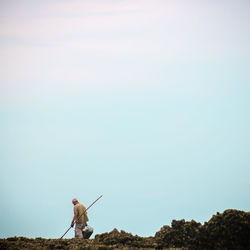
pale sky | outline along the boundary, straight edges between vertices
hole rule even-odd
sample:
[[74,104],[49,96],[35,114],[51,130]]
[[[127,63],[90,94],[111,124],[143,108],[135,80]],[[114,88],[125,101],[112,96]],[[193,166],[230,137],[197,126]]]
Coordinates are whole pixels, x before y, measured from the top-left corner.
[[[209,220],[214,213],[230,208],[250,211],[249,191],[250,187],[250,79],[250,2],[246,0],[98,0],[47,0],[43,1],[15,0],[0,0],[0,189],[0,237],[22,236],[29,237],[59,238],[69,228],[73,215],[72,198],[76,197],[87,207],[99,196],[104,195],[89,211],[90,225],[95,228],[94,235],[110,231],[115,228],[143,236],[152,236],[164,225],[170,225],[173,219],[195,220],[201,222]],[[73,238],[73,229],[65,237]]]

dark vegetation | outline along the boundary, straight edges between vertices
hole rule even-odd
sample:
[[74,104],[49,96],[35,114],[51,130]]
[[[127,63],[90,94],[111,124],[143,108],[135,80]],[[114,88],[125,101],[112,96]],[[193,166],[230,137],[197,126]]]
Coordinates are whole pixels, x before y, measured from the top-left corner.
[[77,249],[94,249],[98,250],[113,249],[245,249],[250,249],[250,212],[229,209],[224,211],[221,215],[219,212],[203,225],[194,221],[177,220],[173,220],[171,226],[164,226],[156,233],[154,237],[142,237],[123,231],[119,231],[116,229],[108,233],[96,235],[94,239],[85,240],[79,239],[44,239],[42,238],[30,239],[23,237],[15,237],[4,239],[0,239],[0,249],[38,249],[66,249],[70,250]]

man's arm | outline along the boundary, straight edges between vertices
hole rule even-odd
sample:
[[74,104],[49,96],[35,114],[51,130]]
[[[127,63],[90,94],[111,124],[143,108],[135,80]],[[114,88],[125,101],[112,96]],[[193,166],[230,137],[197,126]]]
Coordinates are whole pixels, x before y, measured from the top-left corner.
[[73,227],[77,219],[77,215],[75,213],[71,223],[71,227]]
[[71,223],[71,227],[73,227],[77,219],[77,212],[75,206],[74,208],[74,215]]
[[73,221],[75,221],[76,223],[77,218],[77,214],[74,214]]

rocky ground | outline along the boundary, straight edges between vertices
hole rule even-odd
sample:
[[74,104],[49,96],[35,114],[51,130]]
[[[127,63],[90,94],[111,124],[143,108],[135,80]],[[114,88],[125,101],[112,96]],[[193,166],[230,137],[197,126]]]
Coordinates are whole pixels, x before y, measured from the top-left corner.
[[15,250],[24,249],[38,249],[65,249],[69,250],[80,249],[101,250],[116,249],[186,249],[250,249],[250,212],[229,209],[220,214],[213,215],[211,219],[203,225],[195,221],[173,220],[171,226],[163,226],[153,237],[142,237],[123,231],[119,231],[116,229],[108,233],[96,235],[94,239],[85,240],[77,239],[45,239],[41,238],[31,239],[23,237],[13,237],[5,239],[0,239],[0,249],[11,249]]

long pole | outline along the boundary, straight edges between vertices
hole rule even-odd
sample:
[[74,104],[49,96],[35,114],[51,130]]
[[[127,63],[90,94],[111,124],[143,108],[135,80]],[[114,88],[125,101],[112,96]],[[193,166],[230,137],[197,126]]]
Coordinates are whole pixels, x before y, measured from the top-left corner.
[[[88,206],[85,210],[77,219],[79,219],[93,204],[94,206],[94,202],[95,204],[102,196],[102,195],[96,199],[92,204]],[[67,233],[71,228],[71,225],[68,230],[62,235],[60,239],[62,239]]]

